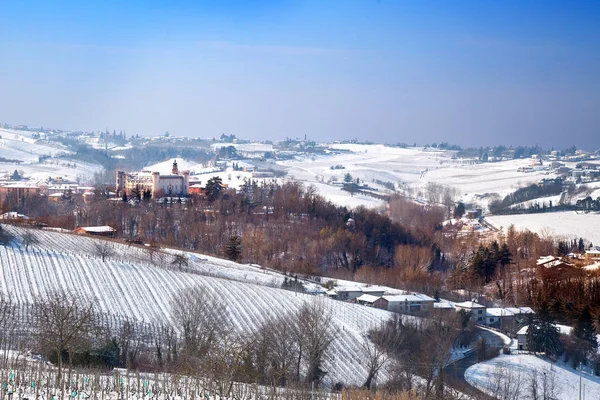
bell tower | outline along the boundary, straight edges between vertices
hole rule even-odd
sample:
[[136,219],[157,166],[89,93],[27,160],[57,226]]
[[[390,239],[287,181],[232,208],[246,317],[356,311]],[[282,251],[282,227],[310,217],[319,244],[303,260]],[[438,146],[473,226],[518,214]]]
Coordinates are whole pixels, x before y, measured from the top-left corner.
[[175,175],[179,175],[178,167],[177,162],[178,161],[174,160],[172,170],[172,174]]

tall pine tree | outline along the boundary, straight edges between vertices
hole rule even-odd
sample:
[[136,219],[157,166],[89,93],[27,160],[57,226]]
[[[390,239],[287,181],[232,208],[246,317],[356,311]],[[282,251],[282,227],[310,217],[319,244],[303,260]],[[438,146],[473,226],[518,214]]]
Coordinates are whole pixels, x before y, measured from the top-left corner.
[[595,326],[591,315],[589,306],[585,306],[581,314],[573,331],[573,334],[579,339],[585,343],[589,345],[589,350],[596,350],[598,346]]
[[550,314],[548,304],[544,301],[541,305],[539,310],[533,316],[527,332],[527,342],[529,350],[535,353],[542,352],[551,357],[557,357],[562,353],[563,347],[560,338],[560,331],[556,326],[552,317]]

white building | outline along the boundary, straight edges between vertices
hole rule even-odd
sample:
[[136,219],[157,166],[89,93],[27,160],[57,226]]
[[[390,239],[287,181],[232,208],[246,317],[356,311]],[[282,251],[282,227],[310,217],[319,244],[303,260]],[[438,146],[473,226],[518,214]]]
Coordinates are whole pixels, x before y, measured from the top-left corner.
[[471,313],[471,317],[476,323],[481,324],[486,324],[486,306],[477,303],[473,301],[466,301],[461,303],[455,303],[455,308],[457,312],[461,310],[467,311]]
[[189,188],[189,171],[184,171],[180,174],[176,160],[174,160],[171,174],[167,175],[163,175],[156,171],[150,171],[146,170],[127,174],[123,171],[117,171],[117,176],[116,183],[118,196],[126,193],[129,197],[133,194],[137,193],[143,196],[144,192],[149,192],[152,198],[167,196],[187,196]]

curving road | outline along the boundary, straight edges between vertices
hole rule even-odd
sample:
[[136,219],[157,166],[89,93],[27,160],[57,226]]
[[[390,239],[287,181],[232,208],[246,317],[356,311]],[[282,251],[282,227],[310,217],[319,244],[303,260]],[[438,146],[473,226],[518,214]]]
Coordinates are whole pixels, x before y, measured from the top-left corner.
[[[466,394],[475,399],[488,400],[496,399],[471,385],[465,379],[465,371],[471,366],[477,363],[477,353],[473,352],[471,355],[455,362],[449,365],[445,368],[446,378],[446,382],[449,386]],[[504,345],[504,340],[502,336],[492,331],[478,327],[478,335],[485,340],[491,356],[490,358],[498,356],[501,349]]]

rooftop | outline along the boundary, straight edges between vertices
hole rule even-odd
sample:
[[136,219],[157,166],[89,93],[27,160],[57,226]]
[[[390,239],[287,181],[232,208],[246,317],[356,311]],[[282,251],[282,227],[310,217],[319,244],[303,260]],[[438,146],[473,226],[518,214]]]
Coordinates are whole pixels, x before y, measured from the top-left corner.
[[362,302],[374,303],[374,302],[380,298],[380,297],[367,294],[363,294],[357,298],[357,301]]
[[89,227],[80,227],[75,230],[81,230],[86,232],[95,233],[102,233],[113,232],[117,231],[113,228],[109,226],[93,226]]
[[486,307],[473,301],[464,301],[466,302],[459,303],[455,303],[455,306],[457,306],[461,308],[473,309],[476,308],[486,308]]

